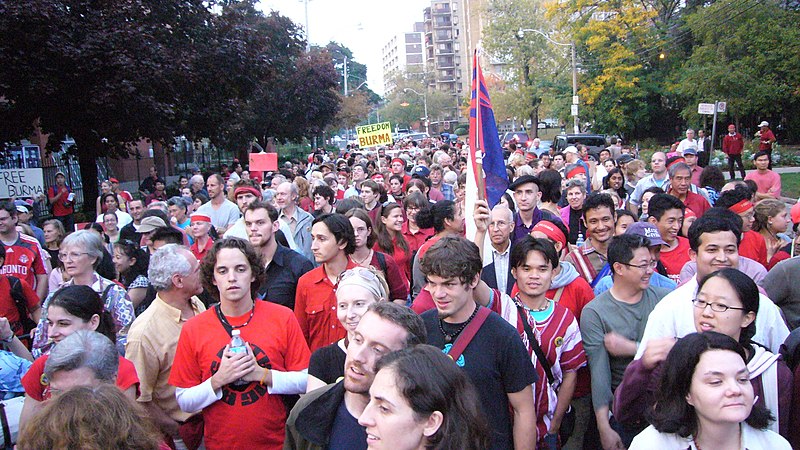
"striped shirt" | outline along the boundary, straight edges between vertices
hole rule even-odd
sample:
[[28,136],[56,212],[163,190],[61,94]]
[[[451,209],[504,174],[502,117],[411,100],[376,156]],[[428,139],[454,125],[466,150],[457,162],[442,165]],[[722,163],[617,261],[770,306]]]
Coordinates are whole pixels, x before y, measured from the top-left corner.
[[47,257],[44,251],[35,238],[19,233],[17,239],[14,243],[10,244],[4,242],[6,249],[5,260],[3,265],[0,269],[0,274],[7,275],[11,275],[25,281],[35,289],[37,285],[36,279],[36,275],[46,275],[47,273],[44,262]]
[[565,372],[576,371],[588,363],[583,347],[579,326],[574,316],[567,308],[551,301],[548,310],[544,312],[547,317],[540,321],[535,321],[528,310],[525,318],[533,331],[542,350],[550,364],[554,382],[550,385],[543,365],[536,358],[518,313],[517,303],[505,294],[501,295],[495,289],[491,308],[516,328],[532,359],[539,379],[534,385],[538,437],[542,438],[546,435],[557,406],[557,393]]

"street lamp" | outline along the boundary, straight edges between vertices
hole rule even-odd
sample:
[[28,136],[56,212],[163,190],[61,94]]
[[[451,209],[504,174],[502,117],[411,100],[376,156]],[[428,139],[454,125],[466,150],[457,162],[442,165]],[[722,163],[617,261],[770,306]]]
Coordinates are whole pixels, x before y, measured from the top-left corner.
[[[577,95],[577,79],[576,56],[575,43],[562,43],[555,41],[542,31],[534,29],[519,29],[517,35],[521,39],[523,38],[525,32],[533,32],[545,38],[549,42],[558,46],[567,46],[571,47],[572,82],[573,94],[573,102]],[[574,133],[580,133],[579,124],[579,120],[577,110],[575,110],[573,115],[574,121]]]
[[412,92],[417,95],[423,97],[424,109],[424,113],[425,129],[426,133],[430,136],[429,129],[428,112],[427,101],[427,97],[426,93],[420,93],[415,90],[411,88],[404,88],[404,92]]

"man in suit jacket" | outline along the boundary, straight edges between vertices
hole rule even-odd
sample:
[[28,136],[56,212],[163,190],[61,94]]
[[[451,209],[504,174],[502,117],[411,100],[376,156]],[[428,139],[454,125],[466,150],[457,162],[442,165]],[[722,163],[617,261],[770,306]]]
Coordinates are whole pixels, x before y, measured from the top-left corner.
[[490,239],[488,245],[484,245],[484,267],[480,278],[491,288],[498,289],[502,292],[509,294],[515,282],[514,278],[511,274],[510,260],[511,246],[511,234],[514,228],[513,212],[506,206],[499,204],[492,209],[488,231]]
[[711,146],[712,141],[713,137],[706,137],[704,129],[699,129],[698,132],[698,140],[697,138],[698,145],[697,149],[698,153],[698,160],[697,165],[703,168],[707,166],[710,160]]

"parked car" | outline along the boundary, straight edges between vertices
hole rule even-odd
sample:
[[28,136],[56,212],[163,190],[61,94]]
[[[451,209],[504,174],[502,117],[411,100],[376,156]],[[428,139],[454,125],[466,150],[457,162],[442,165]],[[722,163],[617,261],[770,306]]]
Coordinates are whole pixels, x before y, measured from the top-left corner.
[[589,154],[596,155],[604,148],[606,148],[608,144],[604,135],[594,134],[558,134],[553,141],[554,152],[561,152],[569,146],[573,146],[579,144],[579,143],[585,145],[588,149]]

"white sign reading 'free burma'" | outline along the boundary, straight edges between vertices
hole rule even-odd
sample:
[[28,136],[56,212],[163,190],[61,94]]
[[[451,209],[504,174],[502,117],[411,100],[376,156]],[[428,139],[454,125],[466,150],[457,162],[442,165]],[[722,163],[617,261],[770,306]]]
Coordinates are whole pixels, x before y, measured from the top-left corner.
[[44,185],[42,169],[0,169],[0,198],[35,198],[44,193]]

